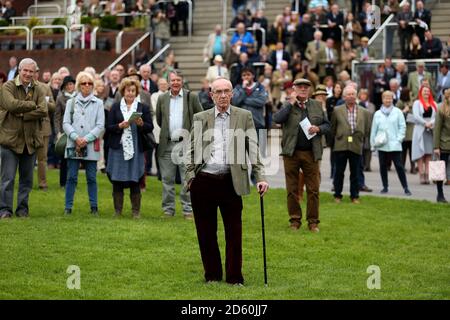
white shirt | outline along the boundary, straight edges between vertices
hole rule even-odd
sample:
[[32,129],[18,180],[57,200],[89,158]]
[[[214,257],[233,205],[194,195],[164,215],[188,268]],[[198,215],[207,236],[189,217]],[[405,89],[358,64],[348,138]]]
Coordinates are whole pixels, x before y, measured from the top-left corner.
[[279,70],[280,68],[280,64],[283,59],[283,51],[281,50],[277,50],[276,53],[276,70]]
[[183,123],[183,90],[181,90],[177,96],[173,96],[171,91],[170,94],[170,105],[169,124],[169,128],[171,140],[178,141],[181,131]]
[[9,70],[7,78],[8,81],[14,79],[15,74],[17,70],[17,67],[14,68]]

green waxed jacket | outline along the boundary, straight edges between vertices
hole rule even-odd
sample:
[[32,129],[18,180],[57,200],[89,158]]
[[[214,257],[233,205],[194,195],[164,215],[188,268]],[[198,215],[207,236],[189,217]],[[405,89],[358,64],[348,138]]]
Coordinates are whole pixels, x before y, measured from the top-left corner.
[[27,94],[19,79],[19,75],[16,78],[7,82],[2,86],[0,94],[0,145],[13,151],[18,154],[23,154],[26,145],[29,154],[33,154],[37,148],[43,147],[42,122],[43,118],[47,116],[48,109],[43,88],[33,80]]
[[[299,127],[301,119],[301,112],[297,104],[293,105],[288,102],[283,105],[282,109],[273,115],[273,121],[282,125],[282,133],[283,133],[281,145],[282,145],[282,156],[293,156],[296,147]],[[326,111],[323,111],[321,103],[313,99],[309,99],[305,104],[309,119],[312,125],[318,126],[320,128],[320,132],[316,136],[312,138],[312,146],[315,161],[321,160],[323,151],[322,136],[329,132],[330,128],[330,123],[327,117]]]

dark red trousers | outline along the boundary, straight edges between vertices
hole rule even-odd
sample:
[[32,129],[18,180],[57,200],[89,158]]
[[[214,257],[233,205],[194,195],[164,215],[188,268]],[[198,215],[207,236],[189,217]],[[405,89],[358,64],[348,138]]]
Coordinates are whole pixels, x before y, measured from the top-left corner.
[[232,182],[231,174],[219,176],[200,172],[194,179],[191,185],[191,200],[201,255],[204,268],[206,281],[221,281],[223,276],[222,269],[221,257],[217,239],[217,208],[221,209],[220,210],[224,226],[226,245],[226,259],[225,264],[226,278],[226,282],[231,283],[243,283],[242,268],[242,222],[241,218],[243,205],[242,204],[242,198],[236,194]]

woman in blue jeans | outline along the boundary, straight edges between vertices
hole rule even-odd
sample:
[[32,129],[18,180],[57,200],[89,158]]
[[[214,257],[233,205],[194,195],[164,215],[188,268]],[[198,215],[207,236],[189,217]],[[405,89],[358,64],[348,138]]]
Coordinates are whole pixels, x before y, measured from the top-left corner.
[[[411,192],[409,191],[406,176],[401,158],[402,152],[402,144],[406,131],[406,124],[404,116],[401,110],[393,105],[393,92],[389,91],[384,91],[382,95],[382,104],[380,109],[376,111],[373,118],[370,139],[370,143],[371,147],[378,150],[380,171],[383,187],[380,193],[388,193],[388,180],[387,159],[390,158],[394,164],[400,181],[406,195],[410,196]],[[384,139],[380,138],[384,135]]]
[[89,73],[81,72],[76,76],[76,83],[77,95],[73,98],[67,101],[63,123],[63,128],[68,138],[65,153],[65,157],[67,160],[67,169],[68,173],[66,185],[65,202],[65,214],[68,215],[72,213],[73,201],[78,179],[78,170],[82,162],[86,172],[86,176],[91,213],[98,216],[97,181],[96,183],[97,162],[100,157],[100,147],[99,138],[103,134],[105,126],[105,117],[104,113],[103,102],[94,96],[93,91],[94,78]]

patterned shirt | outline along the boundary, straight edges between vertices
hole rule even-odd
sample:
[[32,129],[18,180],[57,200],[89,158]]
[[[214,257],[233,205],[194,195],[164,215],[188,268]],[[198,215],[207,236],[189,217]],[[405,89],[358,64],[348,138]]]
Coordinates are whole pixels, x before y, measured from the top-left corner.
[[353,134],[356,128],[357,114],[357,105],[355,105],[351,111],[350,108],[347,107],[347,111],[348,121],[350,125],[352,134]]
[[217,107],[215,109],[215,114],[214,135],[212,143],[211,154],[210,158],[207,161],[205,167],[200,171],[212,174],[222,174],[230,172],[230,166],[227,157],[228,152],[227,152],[229,144],[228,137],[228,130],[230,127],[230,107],[223,113],[218,112]]

